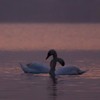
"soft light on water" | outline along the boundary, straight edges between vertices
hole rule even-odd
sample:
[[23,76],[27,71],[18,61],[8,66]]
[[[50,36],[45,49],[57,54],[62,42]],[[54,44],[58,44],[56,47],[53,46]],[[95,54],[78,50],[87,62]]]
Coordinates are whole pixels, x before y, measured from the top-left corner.
[[22,71],[20,67],[19,62],[26,63],[32,62],[33,61],[37,61],[42,63],[46,65],[50,65],[48,61],[45,61],[46,51],[40,51],[18,52],[2,51],[0,54],[0,98],[2,100],[26,100],[30,99],[39,100],[41,99],[46,100],[66,100],[66,99],[70,100],[74,99],[75,100],[99,100],[100,96],[100,64],[99,59],[100,61],[100,55],[99,51],[68,51],[70,52],[64,51],[58,51],[58,55],[64,59],[65,59],[66,65],[69,64],[76,65],[83,70],[89,69],[87,70],[90,70],[86,73],[80,76],[69,76],[67,75],[58,77],[57,84],[54,84],[52,80],[49,76],[48,74],[42,74],[36,75],[30,74],[26,74]]
[[7,50],[35,50],[33,49],[37,50],[38,48],[38,50],[42,49],[43,50],[47,50],[51,48],[60,49],[68,49],[66,50],[75,49],[95,49],[100,49],[100,44],[99,46],[100,40],[100,24],[44,24],[40,23],[42,24],[0,24],[0,49]]

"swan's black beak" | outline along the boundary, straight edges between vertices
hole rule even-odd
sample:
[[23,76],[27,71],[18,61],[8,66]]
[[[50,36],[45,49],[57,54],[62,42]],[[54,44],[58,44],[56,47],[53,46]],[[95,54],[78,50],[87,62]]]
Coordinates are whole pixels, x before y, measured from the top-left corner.
[[65,64],[65,62],[61,62],[63,63],[60,65],[64,66]]
[[50,55],[47,55],[46,60],[48,59]]

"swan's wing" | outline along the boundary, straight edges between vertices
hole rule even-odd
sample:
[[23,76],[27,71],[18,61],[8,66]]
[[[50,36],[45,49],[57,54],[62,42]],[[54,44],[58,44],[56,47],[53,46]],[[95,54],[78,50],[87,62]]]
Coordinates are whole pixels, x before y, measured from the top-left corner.
[[45,66],[41,64],[35,63],[31,63],[33,64],[25,64],[27,65],[23,64],[20,64],[23,71],[28,73],[32,73],[36,74],[41,73],[48,73],[49,71],[49,67]]
[[72,71],[73,71],[71,68],[67,67],[62,67],[58,69],[55,71],[56,76],[57,75],[69,75],[73,73]]
[[26,64],[21,64],[20,62],[21,69],[26,73],[33,73],[33,72],[37,73],[37,71],[29,68],[28,67]]
[[49,69],[49,67],[39,63],[31,63],[33,64],[29,64],[28,67],[28,68],[33,69],[40,71],[46,72],[45,71],[49,72],[50,67]]

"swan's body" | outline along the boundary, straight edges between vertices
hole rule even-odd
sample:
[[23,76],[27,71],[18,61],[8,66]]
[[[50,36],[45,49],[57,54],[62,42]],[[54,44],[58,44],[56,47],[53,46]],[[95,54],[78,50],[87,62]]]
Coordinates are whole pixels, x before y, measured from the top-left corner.
[[[86,72],[87,71],[83,71],[78,68],[74,66],[64,66],[65,65],[65,61],[64,63],[63,59],[57,57],[57,54],[55,50],[50,50],[48,53],[47,57],[45,58],[48,59],[52,54],[53,58],[50,63],[50,67],[48,67],[38,63],[26,64],[27,65],[23,64],[20,64],[22,69],[25,73],[30,73],[37,74],[44,73],[48,73],[53,77],[55,77],[55,75],[80,75]],[[55,70],[55,68],[58,61],[62,66],[63,66],[65,67],[62,67],[58,69]]]
[[[43,65],[39,63],[34,63],[30,64],[20,64],[22,69],[25,73],[39,74],[44,74],[42,73],[46,74],[44,73],[49,73],[50,69],[48,66]],[[55,75],[80,75],[86,72],[87,71],[83,71],[78,68],[74,66],[66,66],[59,68],[55,70]]]
[[86,72],[88,70],[82,71],[84,70],[81,70],[75,66],[66,66],[62,67],[56,70],[55,73],[57,75],[80,75]]

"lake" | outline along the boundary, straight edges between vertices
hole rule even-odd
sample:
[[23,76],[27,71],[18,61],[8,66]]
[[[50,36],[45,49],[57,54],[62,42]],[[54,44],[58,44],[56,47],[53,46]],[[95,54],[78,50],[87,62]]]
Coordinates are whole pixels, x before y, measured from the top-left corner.
[[[100,25],[98,24],[0,24],[0,100],[41,100],[39,99],[46,100],[99,100],[100,98],[100,45],[99,47],[100,39],[100,33],[99,35],[100,29],[99,30]],[[57,52],[59,57],[63,58],[65,60],[66,66],[69,65],[75,65],[81,69],[84,70],[89,70],[88,72],[78,76],[72,75],[74,76],[65,75],[59,76],[57,79],[57,83],[54,83],[50,77],[49,74],[40,74],[36,75],[32,74],[27,74],[23,72],[19,64],[20,62],[23,63],[37,62],[42,63],[45,65],[49,66],[49,64],[50,60],[47,61],[45,60],[48,50],[52,48],[56,49]],[[58,65],[57,63],[57,68],[62,66]]]

